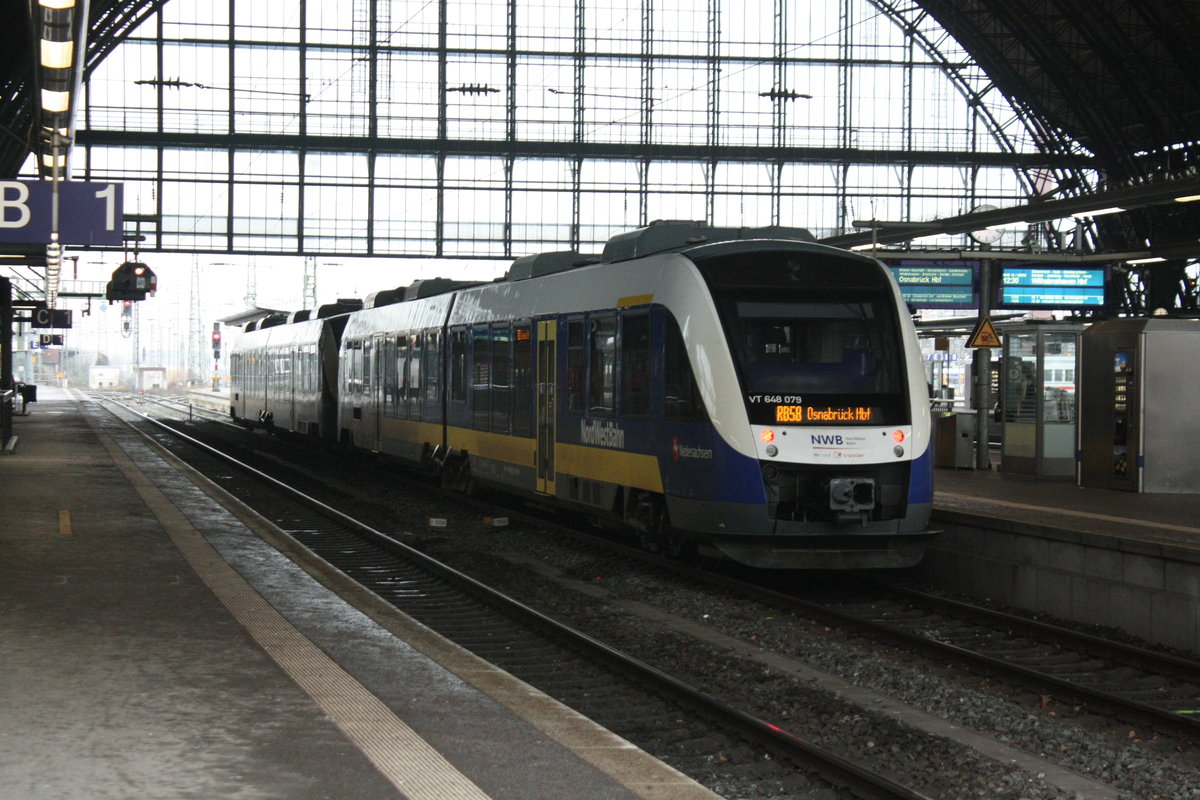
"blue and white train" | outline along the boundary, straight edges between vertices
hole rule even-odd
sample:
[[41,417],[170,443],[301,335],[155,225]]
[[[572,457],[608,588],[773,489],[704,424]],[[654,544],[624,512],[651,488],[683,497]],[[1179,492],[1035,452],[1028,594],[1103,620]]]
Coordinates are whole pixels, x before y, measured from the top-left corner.
[[909,312],[888,270],[875,259],[817,244],[807,230],[785,228],[729,229],[688,222],[661,222],[610,239],[599,258],[568,252],[519,257],[502,280],[469,286],[436,280],[374,295],[361,310],[327,309],[316,317],[244,331],[231,353],[231,413],[240,423],[265,425],[381,455],[437,472],[452,487],[486,486],[586,512],[599,522],[625,528],[652,546],[669,551],[697,546],[759,568],[868,569],[906,567],[919,562],[928,542],[932,495],[931,422],[921,355]]

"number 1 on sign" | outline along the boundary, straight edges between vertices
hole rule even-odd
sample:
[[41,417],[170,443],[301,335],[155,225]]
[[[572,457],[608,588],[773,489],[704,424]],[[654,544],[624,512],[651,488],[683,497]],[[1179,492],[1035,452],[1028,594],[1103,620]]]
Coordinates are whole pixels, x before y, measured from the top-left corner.
[[115,230],[116,204],[116,184],[108,184],[106,188],[96,193],[95,195],[97,199],[106,200],[105,230]]

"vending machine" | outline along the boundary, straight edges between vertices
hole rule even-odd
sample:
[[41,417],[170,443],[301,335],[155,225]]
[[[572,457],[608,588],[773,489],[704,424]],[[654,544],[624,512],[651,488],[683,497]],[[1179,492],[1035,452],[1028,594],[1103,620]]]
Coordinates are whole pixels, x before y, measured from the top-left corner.
[[1200,424],[1197,419],[1196,398],[1200,396],[1200,320],[1183,320],[1151,317],[1108,320],[1093,324],[1081,337],[1081,368],[1079,440],[1079,484],[1086,487],[1161,493],[1200,493]]

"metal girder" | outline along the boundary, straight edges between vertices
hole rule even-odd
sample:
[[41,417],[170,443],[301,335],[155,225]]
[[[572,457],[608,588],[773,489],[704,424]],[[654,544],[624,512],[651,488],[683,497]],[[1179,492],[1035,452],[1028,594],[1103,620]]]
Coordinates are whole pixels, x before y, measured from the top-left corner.
[[851,147],[806,147],[678,145],[649,143],[597,143],[562,141],[518,141],[417,138],[376,138],[266,134],[197,134],[177,132],[101,131],[79,131],[77,144],[86,145],[161,148],[283,150],[302,152],[363,152],[461,156],[511,156],[537,158],[563,158],[576,157],[637,160],[744,161],[756,162],[905,164],[998,166],[1019,169],[1083,169],[1094,163],[1087,156],[1026,153],[870,150]]

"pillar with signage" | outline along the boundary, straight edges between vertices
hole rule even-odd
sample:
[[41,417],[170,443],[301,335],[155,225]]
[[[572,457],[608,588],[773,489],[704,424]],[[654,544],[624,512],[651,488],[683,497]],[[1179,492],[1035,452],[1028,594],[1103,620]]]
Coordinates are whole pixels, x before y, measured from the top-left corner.
[[1006,327],[1001,362],[1001,395],[998,409],[1002,427],[1001,471],[1045,478],[1074,479],[1077,422],[1078,340],[1084,326],[1078,324],[1047,322]]
[[1082,361],[1079,448],[1079,483],[1084,487],[1158,493],[1200,493],[1200,429],[1192,402],[1200,393],[1200,321],[1159,318],[1124,318],[1094,323],[1081,338]]

